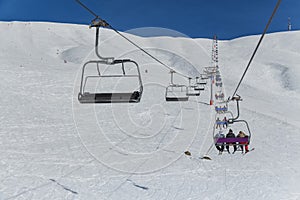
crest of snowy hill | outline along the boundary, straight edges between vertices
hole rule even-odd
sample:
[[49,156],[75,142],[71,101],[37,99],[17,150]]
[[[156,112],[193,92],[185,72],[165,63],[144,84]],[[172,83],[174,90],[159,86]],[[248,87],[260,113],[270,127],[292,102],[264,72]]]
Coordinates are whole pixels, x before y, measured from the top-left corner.
[[[128,58],[136,61],[141,69],[144,91],[141,102],[137,104],[107,105],[82,105],[77,102],[82,65],[85,61],[96,58],[94,52],[94,38],[95,30],[82,25],[35,22],[0,22],[0,90],[2,94],[0,102],[1,111],[0,138],[0,199],[197,199],[289,199],[300,199],[300,191],[297,185],[300,178],[300,162],[298,154],[300,150],[300,123],[299,119],[300,107],[300,42],[300,32],[296,31],[267,34],[238,92],[242,97],[240,118],[248,120],[252,133],[250,148],[255,146],[255,150],[244,156],[239,153],[218,155],[214,147],[209,151],[212,161],[201,160],[197,158],[206,153],[212,143],[212,132],[215,120],[214,108],[208,105],[210,96],[209,86],[197,97],[191,97],[187,103],[165,103],[165,88],[170,82],[169,70],[153,60],[111,30],[101,29],[100,53],[105,57]],[[212,39],[201,39],[162,37],[145,38],[124,33],[129,38],[168,65],[180,75],[175,74],[174,81],[180,84],[188,84],[187,79],[179,74],[191,77],[198,76],[204,68],[211,65],[210,60]],[[232,94],[248,62],[260,36],[256,35],[219,42],[219,64],[226,99]],[[235,103],[229,103],[231,112],[236,113]],[[182,154],[187,150],[193,154],[190,158]],[[240,127],[232,126],[233,131],[238,133]]]

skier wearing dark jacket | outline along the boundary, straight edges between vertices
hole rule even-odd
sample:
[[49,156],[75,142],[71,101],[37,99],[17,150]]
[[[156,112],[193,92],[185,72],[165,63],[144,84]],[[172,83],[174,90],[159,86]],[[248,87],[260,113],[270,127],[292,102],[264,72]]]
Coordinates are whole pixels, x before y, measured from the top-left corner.
[[[226,146],[226,148],[228,152],[229,153],[230,153],[229,148],[230,145],[233,145],[234,151],[233,152],[234,154],[237,149],[236,143],[234,142],[231,143],[227,143]],[[230,129],[226,136],[226,138],[235,138],[235,134],[233,133],[232,129]]]

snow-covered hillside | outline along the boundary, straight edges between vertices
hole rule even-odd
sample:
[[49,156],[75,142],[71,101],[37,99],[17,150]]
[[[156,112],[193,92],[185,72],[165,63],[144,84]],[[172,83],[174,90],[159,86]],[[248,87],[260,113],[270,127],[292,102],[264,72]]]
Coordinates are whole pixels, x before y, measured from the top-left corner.
[[[300,31],[267,34],[243,83],[238,92],[242,97],[240,118],[247,120],[251,127],[252,137],[250,148],[254,146],[255,150],[245,155],[240,153],[219,155],[214,147],[208,152],[212,161],[198,159],[207,152],[212,143],[215,115],[214,107],[209,105],[209,87],[198,97],[190,97],[189,102],[165,102],[165,88],[170,82],[169,70],[154,61],[125,40],[109,30],[101,30],[101,53],[105,56],[114,56],[118,58],[129,58],[138,62],[141,69],[144,91],[140,104],[115,104],[95,105],[79,104],[77,99],[83,62],[94,58],[94,30],[82,25],[21,22],[0,22],[0,91],[2,95],[0,102],[1,109],[0,142],[0,199],[161,199],[300,199],[300,190],[297,184],[300,179],[300,161],[298,155],[300,148],[300,123],[298,115],[300,111],[300,42]],[[180,73],[193,76],[211,64],[210,60],[212,40],[207,39],[198,39],[163,37],[144,38],[124,33],[131,39]],[[250,36],[227,41],[219,41],[219,64],[226,98],[231,96],[260,36]],[[187,80],[175,74],[175,82],[187,85]],[[231,125],[232,131],[237,132],[244,127]],[[235,103],[231,103],[228,108],[235,113]],[[191,157],[184,154],[187,149],[192,153]]]

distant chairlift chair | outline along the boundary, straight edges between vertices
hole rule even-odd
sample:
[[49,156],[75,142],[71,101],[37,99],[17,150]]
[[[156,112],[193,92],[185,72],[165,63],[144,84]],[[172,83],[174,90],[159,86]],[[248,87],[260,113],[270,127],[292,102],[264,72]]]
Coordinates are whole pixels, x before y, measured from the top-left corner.
[[192,85],[191,82],[191,78],[189,78],[189,84],[187,88],[187,94],[185,95],[190,96],[200,96],[200,90],[197,88],[199,88],[197,84],[196,85]]
[[218,71],[217,67],[205,67],[204,72],[205,73],[208,75],[214,74],[215,75]]
[[193,89],[197,91],[201,91],[205,90],[205,86],[207,83],[206,79],[200,79],[199,81],[199,77],[196,77],[196,87]]
[[205,80],[209,79],[208,75],[206,74],[200,74],[200,76],[201,80]]
[[215,83],[216,87],[222,87],[222,82],[217,82]]
[[[83,65],[81,81],[79,94],[78,95],[78,99],[80,103],[136,103],[140,102],[142,95],[143,91],[143,87],[142,82],[140,71],[138,64],[136,62],[129,59],[119,59],[115,60],[113,57],[105,58],[100,55],[98,50],[99,28],[102,27],[110,27],[105,21],[97,19],[92,21],[91,27],[96,27],[96,35],[95,50],[97,57],[101,60],[92,60],[87,62]],[[113,92],[115,91],[109,92],[89,92],[85,91],[87,82],[91,79],[99,79],[97,80],[110,79],[117,78],[125,80],[124,78],[133,78],[137,79],[137,82],[139,86],[138,90],[131,92]],[[104,65],[108,65],[108,67],[113,67],[111,66],[119,65],[121,69],[122,73],[121,74],[105,75],[101,74],[99,66],[100,64]],[[98,74],[96,75],[92,75],[85,76],[85,70],[88,66],[97,68]],[[125,65],[130,63],[136,67],[136,74],[127,74],[126,72]]]
[[166,101],[188,101],[189,97],[187,94],[188,87],[185,85],[174,84],[173,79],[173,74],[176,72],[172,70],[171,72],[170,70],[171,77],[171,81],[170,85],[166,88],[165,97]]
[[221,76],[217,74],[216,76],[216,80],[217,82],[221,82],[222,81]]

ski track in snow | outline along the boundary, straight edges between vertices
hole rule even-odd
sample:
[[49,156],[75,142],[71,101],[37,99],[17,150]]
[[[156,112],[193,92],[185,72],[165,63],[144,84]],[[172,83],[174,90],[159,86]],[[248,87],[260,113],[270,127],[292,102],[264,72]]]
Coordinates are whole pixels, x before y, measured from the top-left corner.
[[[2,113],[0,129],[0,199],[175,199],[275,199],[300,199],[300,191],[297,185],[300,175],[300,162],[297,155],[300,150],[300,126],[298,118],[300,97],[299,92],[299,44],[294,42],[300,40],[300,31],[268,34],[238,93],[244,98],[241,104],[241,119],[247,119],[253,133],[250,148],[255,147],[255,150],[243,157],[239,152],[233,155],[224,153],[220,157],[214,146],[209,153],[213,161],[197,159],[206,152],[212,143],[212,132],[214,124],[215,110],[209,106],[209,87],[198,97],[191,97],[187,103],[165,103],[164,98],[165,87],[170,81],[168,70],[157,64],[108,30],[101,30],[101,36],[105,41],[100,48],[104,55],[123,55],[137,61],[140,65],[144,84],[144,92],[141,103],[134,105],[101,105],[97,106],[79,105],[77,101],[78,83],[78,75],[81,71],[81,64],[86,57],[92,57],[93,52],[87,52],[93,49],[94,30],[89,30],[86,26],[49,23],[13,22],[1,22],[0,73],[2,97],[0,103]],[[131,39],[155,52],[169,52],[162,55],[170,65],[173,61],[170,52],[183,56],[182,62],[186,60],[196,68],[200,73],[210,62],[211,40],[161,37],[151,38],[142,38],[127,34]],[[259,37],[250,36],[229,41],[219,41],[220,69],[224,85],[225,99],[232,92]],[[95,132],[92,116],[97,118],[97,126],[105,136]],[[174,81],[186,84],[188,81],[176,76]],[[193,154],[191,158],[183,154],[187,149]],[[235,105],[230,103],[229,107],[235,114]],[[232,127],[236,133],[241,127]],[[194,72],[192,68],[185,71],[189,73]],[[182,72],[183,68],[176,66]]]

